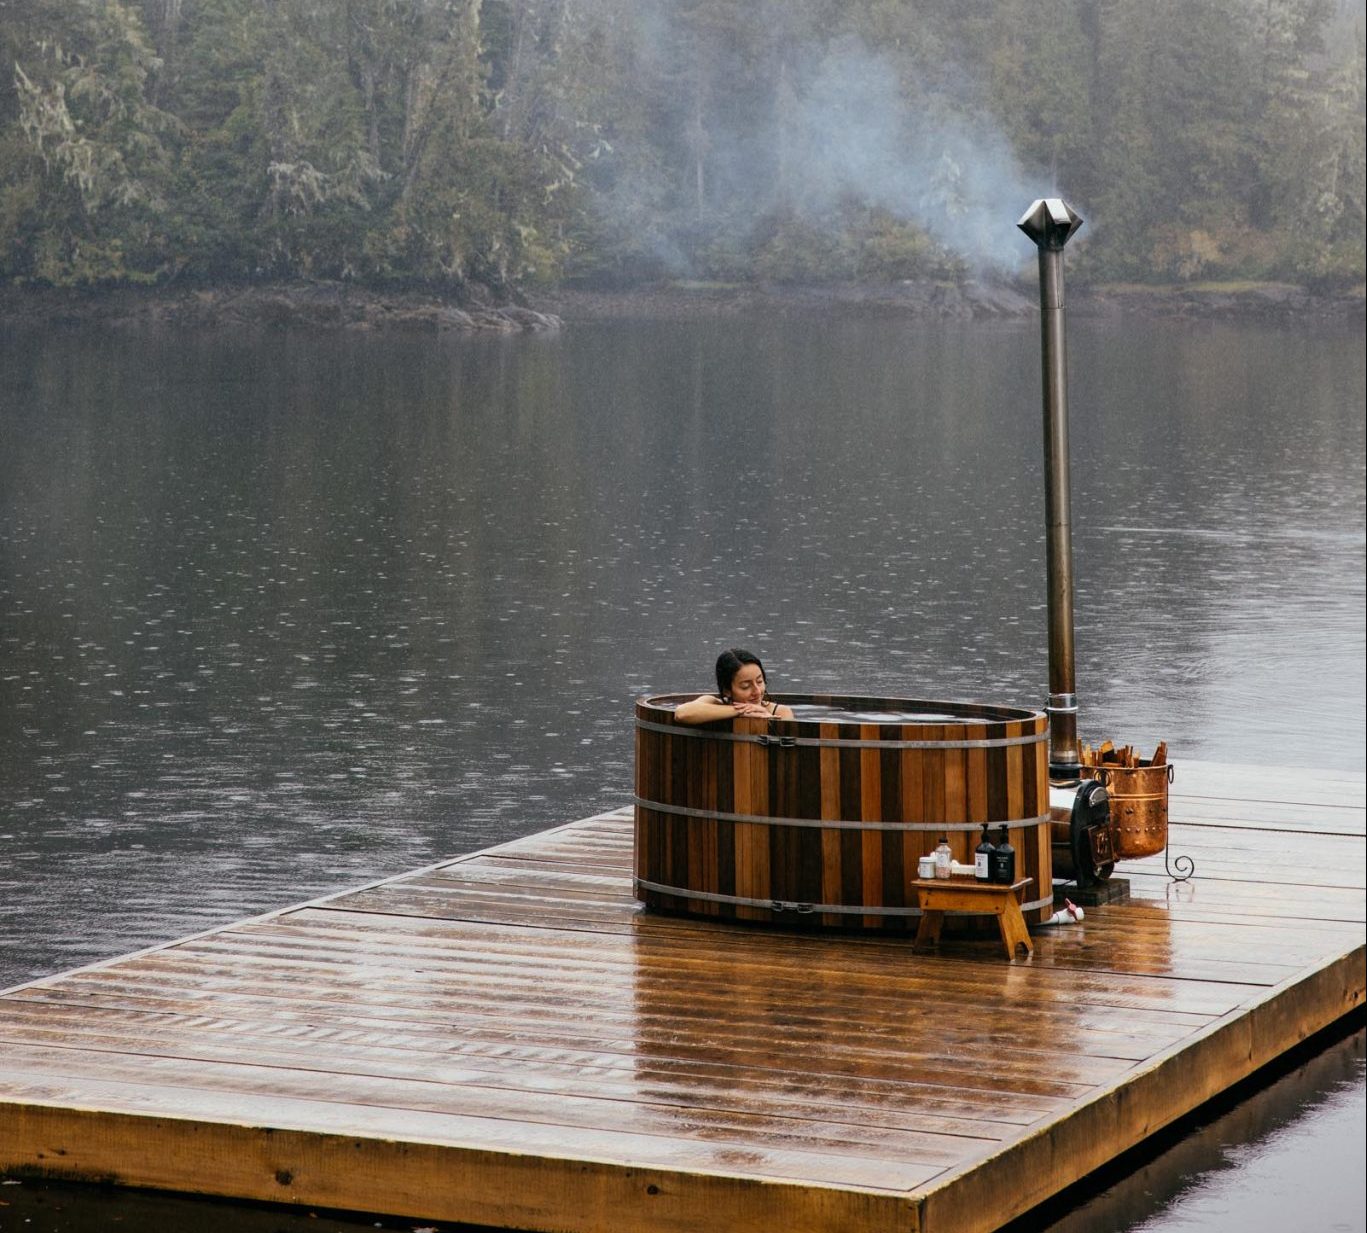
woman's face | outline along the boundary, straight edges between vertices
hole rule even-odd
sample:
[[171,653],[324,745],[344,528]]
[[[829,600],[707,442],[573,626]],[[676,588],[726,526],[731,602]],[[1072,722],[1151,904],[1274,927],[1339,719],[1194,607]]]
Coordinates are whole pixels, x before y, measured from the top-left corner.
[[731,701],[738,703],[758,703],[763,699],[765,692],[765,682],[762,669],[758,664],[744,664],[732,679],[730,690]]

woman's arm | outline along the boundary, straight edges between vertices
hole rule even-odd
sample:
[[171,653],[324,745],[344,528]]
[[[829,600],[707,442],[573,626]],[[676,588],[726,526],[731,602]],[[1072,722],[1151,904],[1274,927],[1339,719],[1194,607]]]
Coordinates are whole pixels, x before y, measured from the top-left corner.
[[735,718],[737,710],[732,704],[723,702],[714,695],[703,695],[676,707],[675,716],[679,722],[687,724],[699,724]]
[[725,702],[713,695],[703,695],[677,707],[674,716],[681,722],[687,724],[701,724],[740,717],[794,719],[791,708],[775,703],[751,703],[743,705]]

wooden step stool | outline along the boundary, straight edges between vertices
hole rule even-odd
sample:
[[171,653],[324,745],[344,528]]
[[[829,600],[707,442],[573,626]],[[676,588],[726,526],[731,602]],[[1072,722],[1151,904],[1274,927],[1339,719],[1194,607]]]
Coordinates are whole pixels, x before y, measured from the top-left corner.
[[1020,906],[1023,889],[1034,881],[1028,876],[1010,885],[977,881],[973,878],[959,876],[948,879],[926,879],[913,882],[922,914],[913,949],[938,943],[945,911],[953,911],[977,914],[994,913],[997,917],[1001,938],[1009,960],[1014,959],[1017,947],[1024,946],[1028,955],[1033,953],[1033,944],[1025,925]]

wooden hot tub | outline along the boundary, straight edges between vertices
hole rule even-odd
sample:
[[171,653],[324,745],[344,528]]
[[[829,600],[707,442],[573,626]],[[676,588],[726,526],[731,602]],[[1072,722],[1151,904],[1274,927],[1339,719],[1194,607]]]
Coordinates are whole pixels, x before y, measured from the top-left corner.
[[1035,879],[1023,903],[1027,923],[1037,923],[1053,913],[1046,714],[1042,711],[985,705],[884,698],[786,694],[776,698],[798,712],[793,721],[740,718],[696,727],[676,722],[674,709],[694,693],[641,698],[636,705],[635,884],[637,897],[650,908],[726,919],[878,929],[905,929],[920,916],[912,890],[917,860],[947,834],[956,861],[971,862],[984,820],[991,824],[994,844],[1004,822],[1017,852],[1017,874]]

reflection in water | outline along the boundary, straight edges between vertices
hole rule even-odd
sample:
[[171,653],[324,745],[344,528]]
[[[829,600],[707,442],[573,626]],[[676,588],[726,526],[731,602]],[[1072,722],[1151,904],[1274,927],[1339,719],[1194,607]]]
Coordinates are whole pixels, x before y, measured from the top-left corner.
[[1230,1110],[1226,1099],[1201,1112],[1200,1122],[1175,1142],[1141,1148],[1051,1207],[1074,1204],[1065,1214],[1042,1226],[1039,1212],[1012,1225],[1006,1233],[1093,1233],[1101,1229],[1113,1233],[1175,1233],[1179,1230],[1294,1230],[1298,1233],[1361,1233],[1367,1225],[1359,1164],[1367,1147],[1364,1116],[1365,1034],[1359,1019],[1356,1029],[1286,1073],[1270,1085],[1248,1093]]
[[297,1210],[132,1191],[30,1181],[16,1182],[0,1191],[7,1208],[0,1212],[0,1231],[20,1230],[24,1233],[175,1233],[188,1229],[200,1233],[373,1233],[377,1229],[412,1233],[415,1228],[429,1228],[435,1233],[493,1233],[482,1226],[420,1225],[410,1218],[381,1219],[368,1215],[324,1215],[308,1209]]
[[[1033,322],[985,325],[801,319],[582,326],[555,338],[480,340],[80,332],[0,335],[0,851],[0,985],[104,957],[622,804],[631,794],[631,700],[646,693],[709,688],[716,649],[741,641],[763,654],[774,689],[1041,704],[1047,689],[1037,337]],[[1364,364],[1359,330],[1075,321],[1071,339],[1078,676],[1083,736],[1171,746],[1173,757],[1361,768],[1364,748]]]

